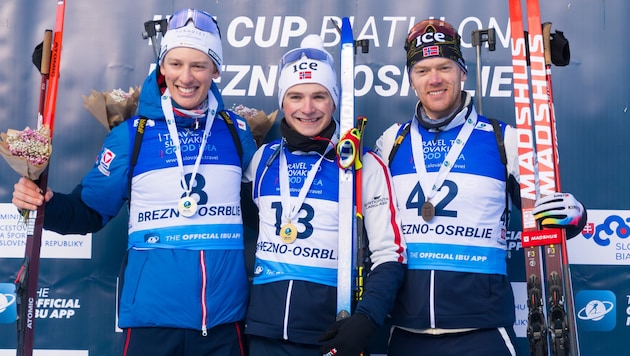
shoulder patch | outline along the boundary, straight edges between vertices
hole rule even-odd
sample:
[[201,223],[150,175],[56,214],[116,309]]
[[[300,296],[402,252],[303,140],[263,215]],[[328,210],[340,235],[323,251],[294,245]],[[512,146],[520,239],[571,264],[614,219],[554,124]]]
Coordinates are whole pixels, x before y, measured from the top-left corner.
[[245,121],[240,119],[236,119],[237,125],[240,130],[246,130],[246,125]]
[[101,173],[106,176],[110,176],[110,166],[114,159],[116,155],[116,154],[107,148],[104,148],[104,149],[100,157],[98,164],[98,168]]
[[[146,125],[147,127],[151,127],[155,126],[155,121],[152,119],[147,119],[146,121]],[[133,123],[133,127],[137,127],[140,120],[140,118],[136,118]]]
[[489,123],[478,121],[476,124],[475,129],[484,131],[488,132],[492,132],[493,130],[493,126]]

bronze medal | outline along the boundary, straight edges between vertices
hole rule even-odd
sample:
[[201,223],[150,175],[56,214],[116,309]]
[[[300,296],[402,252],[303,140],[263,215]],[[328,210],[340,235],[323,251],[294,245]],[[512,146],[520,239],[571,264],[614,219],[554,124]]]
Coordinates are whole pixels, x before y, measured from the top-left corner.
[[285,224],[281,227],[280,236],[283,242],[288,243],[293,243],[297,238],[297,234],[298,234],[296,226],[290,223],[290,222]]
[[435,208],[431,202],[427,201],[422,205],[421,210],[421,215],[424,220],[424,221],[428,222],[434,218],[435,214]]
[[178,209],[181,215],[185,217],[190,217],[194,215],[196,213],[197,209],[197,204],[194,199],[188,196],[184,196],[186,197],[181,198],[178,205]]

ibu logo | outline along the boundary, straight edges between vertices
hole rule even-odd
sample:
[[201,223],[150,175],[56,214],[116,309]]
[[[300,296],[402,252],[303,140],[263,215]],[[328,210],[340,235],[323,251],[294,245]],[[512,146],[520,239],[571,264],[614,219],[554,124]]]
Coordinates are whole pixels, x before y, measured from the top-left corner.
[[581,290],[575,298],[576,313],[579,330],[588,331],[610,331],[614,329],[616,325],[616,296],[612,291],[604,290]]
[[0,324],[10,324],[16,322],[17,317],[17,313],[15,289],[15,285],[11,283],[0,283]]

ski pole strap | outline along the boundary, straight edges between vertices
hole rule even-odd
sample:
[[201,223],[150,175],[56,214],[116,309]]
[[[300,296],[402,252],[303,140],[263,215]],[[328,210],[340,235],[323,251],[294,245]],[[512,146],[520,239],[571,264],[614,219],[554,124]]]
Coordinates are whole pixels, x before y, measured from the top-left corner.
[[343,169],[348,169],[354,164],[356,169],[361,169],[361,163],[358,158],[361,139],[361,133],[358,128],[353,128],[344,133],[339,141],[336,148],[338,160],[338,166]]

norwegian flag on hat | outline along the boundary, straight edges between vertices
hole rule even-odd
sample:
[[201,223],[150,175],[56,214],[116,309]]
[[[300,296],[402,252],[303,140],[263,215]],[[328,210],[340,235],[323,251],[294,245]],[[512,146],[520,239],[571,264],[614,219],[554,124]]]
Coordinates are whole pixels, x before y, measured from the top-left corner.
[[310,71],[303,71],[299,72],[299,78],[300,80],[307,79],[312,79],[312,72]]
[[436,44],[435,46],[428,46],[423,48],[423,57],[426,57],[435,56],[439,55],[439,48]]

